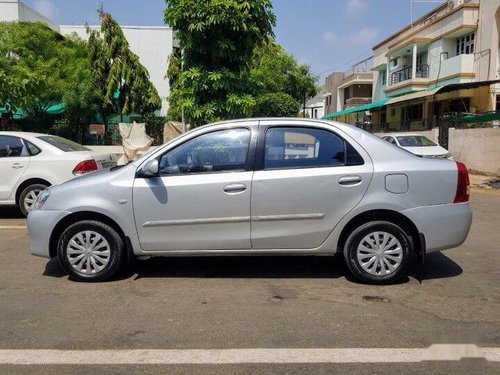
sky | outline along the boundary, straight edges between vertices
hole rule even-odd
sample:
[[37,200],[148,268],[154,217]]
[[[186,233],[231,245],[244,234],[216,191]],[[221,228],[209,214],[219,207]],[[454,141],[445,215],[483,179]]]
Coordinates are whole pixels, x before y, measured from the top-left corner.
[[[273,0],[273,7],[278,21],[274,30],[277,41],[300,62],[310,65],[312,72],[320,77],[319,83],[323,83],[326,76],[335,71],[346,71],[355,63],[372,55],[371,47],[410,23],[412,10],[414,20],[439,5],[444,1],[432,0]],[[163,13],[166,1],[157,0],[22,0],[27,4],[52,20],[57,24],[97,24],[98,20],[96,10],[101,1],[106,9],[121,25],[163,25]]]

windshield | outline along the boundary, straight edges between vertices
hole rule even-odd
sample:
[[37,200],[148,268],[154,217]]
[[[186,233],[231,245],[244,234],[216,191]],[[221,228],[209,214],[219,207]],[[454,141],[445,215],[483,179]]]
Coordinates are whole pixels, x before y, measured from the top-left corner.
[[61,137],[48,135],[46,136],[40,136],[36,138],[46,142],[59,149],[65,152],[80,151],[89,151],[91,150],[77,143]]
[[404,147],[414,147],[433,146],[437,146],[436,144],[429,139],[424,136],[420,136],[416,135],[417,136],[398,136],[397,139],[400,145]]

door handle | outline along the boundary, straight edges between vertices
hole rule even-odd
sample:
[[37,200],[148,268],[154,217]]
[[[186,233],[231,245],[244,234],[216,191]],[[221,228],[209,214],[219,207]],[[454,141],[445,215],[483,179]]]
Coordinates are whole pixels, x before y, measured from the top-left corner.
[[224,191],[227,193],[237,193],[242,192],[246,190],[246,185],[244,184],[229,184],[224,186]]
[[24,167],[22,164],[18,163],[13,163],[11,167],[15,169],[20,169]]
[[361,176],[353,175],[351,176],[344,176],[340,177],[338,181],[340,185],[347,186],[351,186],[359,184],[362,180]]

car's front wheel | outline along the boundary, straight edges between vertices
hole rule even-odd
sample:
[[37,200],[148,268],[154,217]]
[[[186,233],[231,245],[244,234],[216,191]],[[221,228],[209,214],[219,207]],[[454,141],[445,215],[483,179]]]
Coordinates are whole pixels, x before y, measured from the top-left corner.
[[39,194],[49,186],[42,184],[34,184],[28,186],[23,190],[19,196],[19,207],[23,215],[26,217],[31,210]]
[[406,276],[411,259],[411,250],[410,239],[403,229],[393,223],[385,221],[373,221],[364,224],[355,229],[349,236],[346,241],[344,248],[344,256],[346,264],[353,275],[360,281],[372,284],[387,284],[395,282]]
[[102,281],[110,279],[120,269],[122,262],[124,250],[124,243],[122,239],[115,229],[108,225],[98,221],[89,220],[85,220],[73,224],[64,231],[59,240],[57,253],[59,261],[64,270],[73,278],[79,281]]

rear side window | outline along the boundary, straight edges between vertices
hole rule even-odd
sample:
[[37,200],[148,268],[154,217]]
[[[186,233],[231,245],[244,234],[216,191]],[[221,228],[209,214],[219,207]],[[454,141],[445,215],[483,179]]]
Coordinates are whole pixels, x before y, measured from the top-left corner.
[[20,138],[13,136],[0,136],[0,157],[18,157],[29,156],[29,153],[23,142]]
[[309,128],[292,128],[280,127],[278,128],[271,128],[266,131],[264,166],[265,169],[278,169],[312,167],[329,167],[351,165],[360,165],[364,163],[362,158],[354,148],[339,136],[326,130]]
[[89,149],[77,143],[61,137],[48,135],[46,136],[40,136],[36,138],[46,142],[59,149],[65,152],[80,151],[90,151]]

